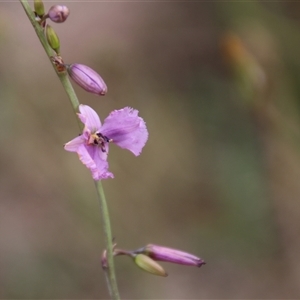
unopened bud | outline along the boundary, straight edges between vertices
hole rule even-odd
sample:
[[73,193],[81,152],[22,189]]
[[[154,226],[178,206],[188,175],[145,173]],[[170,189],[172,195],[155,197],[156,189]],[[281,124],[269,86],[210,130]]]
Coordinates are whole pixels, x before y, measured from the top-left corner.
[[193,266],[201,267],[202,265],[207,264],[202,259],[196,256],[189,253],[185,252],[175,249],[165,247],[151,244],[134,252],[137,253],[142,253],[152,258],[153,260],[158,261],[163,261],[177,264]]
[[59,54],[60,48],[60,42],[59,38],[54,30],[51,26],[47,24],[46,27],[46,36],[48,43],[53,50],[58,54]]
[[57,23],[61,23],[64,22],[67,18],[70,12],[68,8],[69,7],[67,7],[63,5],[55,5],[51,7],[48,12],[47,17],[51,19],[50,20]]
[[92,69],[90,67],[80,64],[73,64],[66,67],[70,77],[81,87],[85,90],[92,93],[104,96],[107,92],[107,87],[104,81],[100,75]]
[[43,0],[34,0],[34,9],[36,14],[40,17],[42,17],[43,16],[45,12],[44,9],[44,5],[42,1]]
[[134,258],[135,263],[142,269],[145,271],[155,275],[166,277],[168,275],[165,271],[159,264],[149,257],[143,254],[137,254]]

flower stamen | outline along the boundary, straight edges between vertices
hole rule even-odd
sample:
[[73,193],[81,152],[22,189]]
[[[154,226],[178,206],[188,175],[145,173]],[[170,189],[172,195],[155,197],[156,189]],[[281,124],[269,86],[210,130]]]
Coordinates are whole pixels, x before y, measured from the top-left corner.
[[95,134],[100,138],[101,138],[105,141],[107,142],[111,142],[112,140],[108,138],[109,137],[102,135],[104,134],[98,133]]
[[91,134],[88,141],[88,144],[91,145],[99,146],[102,152],[106,152],[105,142],[106,143],[112,142],[112,139],[110,139],[102,134],[98,132],[98,133]]

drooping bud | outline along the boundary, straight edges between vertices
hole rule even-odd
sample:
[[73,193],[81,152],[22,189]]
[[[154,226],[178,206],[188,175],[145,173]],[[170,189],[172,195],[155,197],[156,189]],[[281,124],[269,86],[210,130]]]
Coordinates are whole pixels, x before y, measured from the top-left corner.
[[52,21],[57,23],[61,23],[65,21],[69,15],[70,11],[69,11],[68,7],[67,7],[63,5],[53,5],[49,10],[46,16],[45,17],[50,19]]
[[51,26],[47,24],[46,27],[46,36],[48,43],[53,50],[59,55],[60,47],[60,42],[59,38],[54,30]]
[[160,276],[167,277],[168,275],[165,271],[159,264],[149,257],[143,254],[137,254],[134,258],[135,263],[142,269],[147,272],[152,274]]
[[44,9],[44,5],[42,1],[43,0],[34,0],[34,9],[36,14],[40,17],[42,17],[43,16],[45,12]]
[[146,255],[152,258],[153,260],[158,261],[162,261],[169,262],[177,264],[193,266],[201,267],[202,265],[207,264],[202,259],[196,256],[189,253],[174,249],[156,245],[150,244],[148,245],[135,251],[135,253],[141,253]]
[[107,87],[104,81],[100,75],[99,74],[89,67],[81,64],[72,64],[68,66],[67,65],[67,70],[70,77],[81,87],[85,90],[92,93],[103,96],[107,93]]

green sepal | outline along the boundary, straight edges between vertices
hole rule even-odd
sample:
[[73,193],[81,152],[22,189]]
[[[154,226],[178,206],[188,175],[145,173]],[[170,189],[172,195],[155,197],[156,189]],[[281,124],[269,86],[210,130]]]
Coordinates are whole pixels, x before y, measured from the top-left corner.
[[51,26],[47,24],[46,27],[46,36],[48,43],[53,50],[59,55],[60,47],[60,42],[59,38],[54,30]]
[[142,269],[145,271],[154,275],[162,276],[164,277],[168,276],[168,275],[161,265],[160,265],[152,259],[149,257],[143,254],[137,254],[134,258],[135,263]]
[[41,0],[34,0],[34,9],[36,14],[40,17],[41,17],[45,14],[43,1]]

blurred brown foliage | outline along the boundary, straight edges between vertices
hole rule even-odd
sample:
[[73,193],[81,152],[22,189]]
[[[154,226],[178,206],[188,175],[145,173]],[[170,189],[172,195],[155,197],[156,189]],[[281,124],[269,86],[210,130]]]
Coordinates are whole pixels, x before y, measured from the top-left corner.
[[[111,110],[129,106],[136,108],[147,123],[150,136],[141,156],[136,158],[130,153],[112,146],[109,158],[110,168],[116,178],[104,182],[110,210],[114,235],[120,248],[133,249],[151,243],[177,248],[199,255],[208,263],[200,269],[164,264],[170,277],[162,278],[143,273],[126,257],[116,257],[117,274],[122,299],[280,298],[299,298],[300,259],[300,201],[300,132],[299,128],[300,98],[300,7],[298,2],[110,2],[81,2],[61,3],[69,6],[71,13],[66,23],[52,24],[60,38],[62,55],[66,63],[81,63],[91,66],[101,74],[109,87],[106,97],[97,97],[75,87],[81,102],[93,107],[103,119]],[[108,296],[99,258],[103,248],[101,223],[94,185],[89,172],[78,160],[77,155],[64,152],[62,145],[79,133],[70,104],[19,2],[1,2],[0,7],[0,119],[1,123],[0,140],[0,297],[7,299],[104,299]]]

